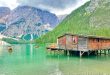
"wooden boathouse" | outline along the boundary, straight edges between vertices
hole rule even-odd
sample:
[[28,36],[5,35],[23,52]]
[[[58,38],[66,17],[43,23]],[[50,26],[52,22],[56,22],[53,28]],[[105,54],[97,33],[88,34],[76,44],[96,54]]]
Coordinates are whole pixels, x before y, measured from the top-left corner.
[[73,34],[65,34],[63,35],[59,37],[58,36],[57,43],[57,47],[52,47],[54,48],[48,47],[48,49],[55,50],[63,50],[67,52],[72,51],[77,52],[80,56],[80,57],[85,53],[87,53],[89,55],[92,53],[98,53],[98,50],[101,55],[101,51],[104,51],[106,55],[106,51],[110,52],[109,51],[110,47],[110,38],[105,37],[93,36],[88,36]]

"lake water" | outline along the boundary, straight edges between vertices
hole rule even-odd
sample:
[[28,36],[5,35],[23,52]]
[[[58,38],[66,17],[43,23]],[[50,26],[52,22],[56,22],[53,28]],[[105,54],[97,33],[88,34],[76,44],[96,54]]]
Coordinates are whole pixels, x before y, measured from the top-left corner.
[[60,54],[56,54],[47,52],[45,45],[40,45],[40,47],[36,49],[34,44],[28,44],[26,45],[12,45],[13,49],[14,50],[10,51],[8,50],[6,45],[4,46],[0,46],[0,75],[110,75],[110,58],[109,54],[108,56],[101,55],[103,56],[93,56],[80,58],[77,56],[67,56],[62,53]]

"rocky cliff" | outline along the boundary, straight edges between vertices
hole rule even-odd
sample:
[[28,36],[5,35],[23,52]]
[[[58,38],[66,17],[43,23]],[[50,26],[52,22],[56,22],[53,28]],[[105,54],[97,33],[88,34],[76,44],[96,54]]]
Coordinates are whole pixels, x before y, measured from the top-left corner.
[[11,11],[10,14],[9,13],[6,21],[6,28],[2,33],[3,35],[13,37],[19,37],[19,36],[23,38],[33,39],[34,38],[39,37],[44,34],[48,32],[49,31],[51,31],[55,26],[56,28],[56,26],[59,22],[59,21],[56,15],[47,11],[39,9],[34,7],[26,6],[18,6],[18,7]]

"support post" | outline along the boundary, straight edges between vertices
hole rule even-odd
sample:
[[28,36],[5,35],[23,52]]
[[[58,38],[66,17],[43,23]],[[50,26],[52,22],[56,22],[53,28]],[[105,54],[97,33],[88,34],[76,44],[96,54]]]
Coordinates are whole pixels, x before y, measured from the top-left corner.
[[96,52],[95,50],[95,54],[96,56]]
[[81,50],[80,52],[80,59],[82,57]]
[[108,48],[108,55],[110,53]]
[[81,58],[84,53],[84,50],[82,53],[82,51],[78,52],[80,53],[80,56]]
[[98,49],[97,51],[97,56],[98,54]]
[[87,52],[88,56],[93,52],[91,51],[89,51]]
[[100,51],[100,56],[101,54],[101,49]]
[[68,49],[67,52],[68,57],[70,54]]
[[104,50],[104,55],[106,55],[106,50]]
[[90,53],[89,54],[89,50],[87,53],[88,53],[88,57]]
[[67,50],[64,50],[64,54],[67,55]]

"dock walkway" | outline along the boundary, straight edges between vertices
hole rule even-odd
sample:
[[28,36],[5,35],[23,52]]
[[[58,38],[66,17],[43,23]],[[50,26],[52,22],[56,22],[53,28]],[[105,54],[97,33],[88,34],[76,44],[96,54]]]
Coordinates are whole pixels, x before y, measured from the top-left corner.
[[102,54],[106,55],[110,54],[110,49],[96,50],[91,50],[85,51],[73,50],[61,49],[57,47],[46,47],[47,51],[48,50],[56,52],[54,51],[60,51],[58,52],[63,51],[64,51],[64,54],[69,55],[73,55],[71,54],[76,55],[77,55],[81,57],[84,55],[88,55],[86,56],[93,55],[102,55]]

